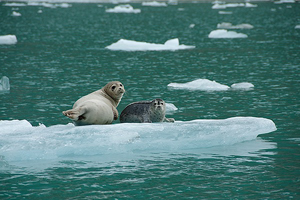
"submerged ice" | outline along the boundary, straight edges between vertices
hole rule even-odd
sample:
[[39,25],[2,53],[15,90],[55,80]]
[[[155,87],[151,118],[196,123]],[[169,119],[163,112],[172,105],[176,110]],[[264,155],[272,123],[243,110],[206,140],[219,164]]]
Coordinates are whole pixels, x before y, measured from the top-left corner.
[[72,156],[73,157],[121,154],[164,151],[178,151],[228,145],[239,143],[255,139],[260,134],[268,133],[276,130],[276,127],[272,120],[263,118],[247,117],[236,117],[220,120],[196,120],[183,122],[179,121],[172,123],[121,124],[105,125],[97,125],[76,127],[72,124],[62,125],[57,125],[48,127],[41,125],[36,127],[31,125],[28,121],[24,120],[0,121],[0,156],[9,161],[52,159],[58,159]]
[[9,91],[10,89],[10,87],[9,78],[5,76],[3,76],[0,80],[0,92],[3,91]]
[[108,49],[113,50],[132,51],[157,51],[168,50],[175,51],[173,50],[192,49],[196,47],[194,46],[180,45],[179,43],[179,39],[177,38],[173,39],[171,39],[167,41],[163,44],[157,44],[153,43],[141,42],[131,40],[121,39],[115,43],[112,44],[106,47]]

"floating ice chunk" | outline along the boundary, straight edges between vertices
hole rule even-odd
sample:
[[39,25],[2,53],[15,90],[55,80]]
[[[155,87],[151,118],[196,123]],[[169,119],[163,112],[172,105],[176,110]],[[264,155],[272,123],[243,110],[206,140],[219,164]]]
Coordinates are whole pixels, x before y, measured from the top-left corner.
[[14,11],[13,10],[12,16],[19,17],[17,16],[21,16],[21,13]]
[[166,112],[167,114],[172,113],[173,113],[179,109],[173,104],[171,103],[166,103]]
[[232,14],[232,12],[230,11],[220,11],[217,13],[222,14]]
[[295,3],[295,0],[281,0],[280,1],[276,1],[273,3],[277,4],[288,3]]
[[246,34],[234,32],[235,31],[229,31],[222,29],[218,30],[215,30],[211,32],[208,36],[210,38],[247,38],[248,36]]
[[134,9],[131,5],[127,4],[123,5],[119,5],[113,8],[109,9],[106,10],[107,13],[139,13],[142,11],[139,9]]
[[243,3],[230,3],[226,4],[226,7],[243,7],[246,5]]
[[67,3],[63,3],[59,4],[55,4],[55,6],[63,8],[67,8],[72,7],[72,5]]
[[171,5],[178,5],[178,1],[176,0],[168,0],[168,4]]
[[179,45],[179,39],[177,38],[173,39],[172,39],[165,42],[165,44],[158,44],[142,42],[132,41],[133,40],[120,39],[119,41],[108,46],[105,48],[112,50],[132,51],[156,51],[169,50],[173,51],[175,50],[190,49],[195,48],[195,46]]
[[14,7],[27,6],[25,3],[6,3],[2,6],[10,6]]
[[161,2],[154,1],[150,2],[144,2],[143,1],[142,6],[146,6],[161,7],[166,7],[167,5],[165,2]]
[[300,25],[296,25],[295,28],[296,29],[300,29]]
[[173,123],[154,123],[140,124],[136,123],[130,124],[97,125],[77,127],[72,124],[64,125],[58,125],[47,127],[43,125],[37,127],[33,126],[26,120],[0,121],[0,157],[6,161],[21,161],[58,159],[68,158],[71,154],[73,158],[85,156],[104,155],[114,155],[119,153],[124,154],[136,152],[143,152],[162,151],[175,150],[179,151],[193,149],[198,149],[216,146],[226,146],[247,141],[256,139],[257,135],[267,133],[277,130],[273,121],[265,118],[247,117],[235,117],[231,118],[218,120],[196,120],[184,122],[180,121]]
[[219,24],[218,23],[217,28],[224,29],[250,29],[254,28],[254,26],[250,24],[244,24],[232,25],[231,23],[225,22],[223,22]]
[[38,13],[42,13],[43,11],[42,10],[38,10]]
[[194,28],[195,26],[195,24],[191,24],[190,23],[189,28]]
[[253,89],[254,85],[252,83],[246,82],[242,82],[240,83],[236,83],[231,85],[231,88],[234,89],[249,90]]
[[17,39],[15,35],[3,35],[5,36],[0,36],[0,45],[3,44],[8,44],[8,45],[12,44],[16,44],[17,43]]
[[227,6],[225,4],[221,4],[217,3],[213,5],[212,8],[213,9],[226,9]]
[[257,7],[259,5],[255,4],[252,4],[248,2],[246,2],[245,5],[245,7],[249,8],[253,7]]
[[9,78],[5,76],[3,76],[0,80],[0,91],[6,91],[10,90],[10,87]]
[[210,91],[219,91],[228,90],[229,88],[229,86],[218,83],[214,81],[211,81],[207,79],[198,79],[193,81],[185,83],[172,83],[168,84],[168,86],[176,89],[186,89],[193,90]]

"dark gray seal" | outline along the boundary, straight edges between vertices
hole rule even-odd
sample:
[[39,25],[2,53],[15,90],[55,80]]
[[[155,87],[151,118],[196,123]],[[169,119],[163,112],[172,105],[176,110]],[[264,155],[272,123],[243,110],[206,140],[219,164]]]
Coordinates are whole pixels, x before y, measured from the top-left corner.
[[172,118],[166,118],[165,115],[166,107],[165,102],[161,99],[155,99],[151,101],[146,101],[136,102],[129,104],[121,113],[120,118],[120,122],[123,123],[144,123],[163,122],[172,122],[176,121]]

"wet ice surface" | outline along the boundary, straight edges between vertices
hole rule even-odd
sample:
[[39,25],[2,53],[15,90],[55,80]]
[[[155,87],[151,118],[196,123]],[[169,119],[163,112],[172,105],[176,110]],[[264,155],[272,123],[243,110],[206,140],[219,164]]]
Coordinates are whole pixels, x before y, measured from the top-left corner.
[[205,148],[217,146],[225,146],[256,139],[257,135],[275,131],[276,127],[272,120],[263,118],[247,117],[236,117],[232,118],[217,120],[206,120],[178,121],[174,123],[147,123],[141,124],[131,123],[107,125],[75,126],[73,124],[61,125],[56,125],[48,127],[43,125],[33,126],[26,120],[20,120],[0,121],[0,127],[1,131],[0,136],[0,154],[6,161],[35,160],[51,160],[59,159],[71,156],[75,157],[102,155],[108,155],[141,152],[150,153],[148,152],[159,151],[163,152],[170,151],[180,151]]

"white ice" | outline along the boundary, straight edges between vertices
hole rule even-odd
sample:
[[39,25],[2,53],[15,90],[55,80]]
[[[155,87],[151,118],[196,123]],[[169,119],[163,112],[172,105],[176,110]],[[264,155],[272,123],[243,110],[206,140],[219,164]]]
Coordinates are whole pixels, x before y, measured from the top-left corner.
[[250,24],[244,24],[232,25],[232,23],[224,22],[220,23],[217,26],[217,28],[222,29],[250,29],[254,28],[254,26]]
[[196,47],[194,46],[180,45],[179,43],[179,39],[177,38],[173,39],[171,39],[167,41],[163,44],[157,44],[144,42],[140,42],[131,40],[121,39],[115,43],[112,44],[104,48],[106,48],[112,50],[132,51],[155,51],[170,50],[172,51],[186,49],[192,49]]
[[232,87],[226,86],[228,85],[221,84],[215,81],[213,81],[206,79],[198,79],[193,81],[185,83],[171,83],[167,86],[176,89],[186,89],[191,90],[210,91],[223,91],[231,89],[238,90],[236,89],[244,90],[253,89],[254,85],[251,83],[247,82],[235,83],[230,86]]
[[297,1],[293,0],[280,0],[278,1],[274,1],[275,4],[290,3],[294,3]]
[[252,4],[248,2],[246,2],[245,5],[245,7],[250,8],[259,6],[256,4]]
[[9,45],[11,44],[15,44],[17,43],[17,39],[15,35],[2,35],[4,36],[0,36],[0,45],[3,44]]
[[173,104],[171,103],[166,103],[166,114],[170,114],[173,113],[179,109]]
[[150,2],[144,2],[143,1],[142,6],[146,6],[161,7],[166,7],[167,5],[165,2],[161,2],[154,1]]
[[217,13],[222,14],[232,14],[234,12],[228,11],[220,11]]
[[67,8],[72,7],[72,5],[68,3],[54,3],[55,1],[51,3],[47,2],[38,2],[32,1],[34,2],[29,1],[28,4],[28,6],[41,6],[49,8],[58,8],[56,7]]
[[21,16],[21,13],[14,11],[13,10],[12,16],[16,17]]
[[216,81],[212,81],[207,79],[198,79],[193,81],[185,83],[172,83],[168,84],[168,86],[176,89],[186,89],[193,90],[210,91],[220,91],[227,90],[230,88],[229,86],[218,83]]
[[5,6],[10,6],[14,7],[27,6],[27,4],[23,3],[6,3],[2,5]]
[[239,143],[256,139],[257,135],[268,133],[276,130],[276,127],[272,120],[263,118],[249,117],[233,117],[235,118],[208,120],[178,121],[174,123],[159,123],[129,124],[97,125],[76,127],[72,124],[62,125],[56,125],[48,127],[43,125],[37,126],[32,126],[28,121],[24,120],[0,121],[0,157],[8,162],[13,161],[26,161],[39,160],[62,159],[72,156],[73,158],[100,155],[108,155],[113,156],[117,154],[131,154],[135,152],[141,153],[175,151],[182,151],[191,149],[200,149],[217,146],[228,146]]
[[296,25],[295,28],[296,29],[300,29],[300,25]]
[[224,29],[221,29],[217,30],[211,31],[209,35],[207,36],[210,38],[247,38],[248,36],[246,34],[234,32],[235,31],[228,31]]
[[212,7],[212,9],[224,9],[228,8],[243,7],[249,8],[252,7],[257,7],[257,5],[255,4],[247,3],[249,2],[243,3],[228,3],[228,4],[220,2],[215,3]]
[[125,5],[120,5],[116,6],[113,8],[107,9],[106,12],[109,13],[140,13],[141,11],[141,9],[134,9],[131,5],[127,4],[123,4]]
[[231,85],[231,88],[234,89],[245,90],[249,90],[253,88],[255,86],[251,83],[247,82],[242,82],[240,83],[236,83]]
[[9,78],[5,76],[3,76],[0,80],[0,91],[6,91],[10,90],[10,87]]

